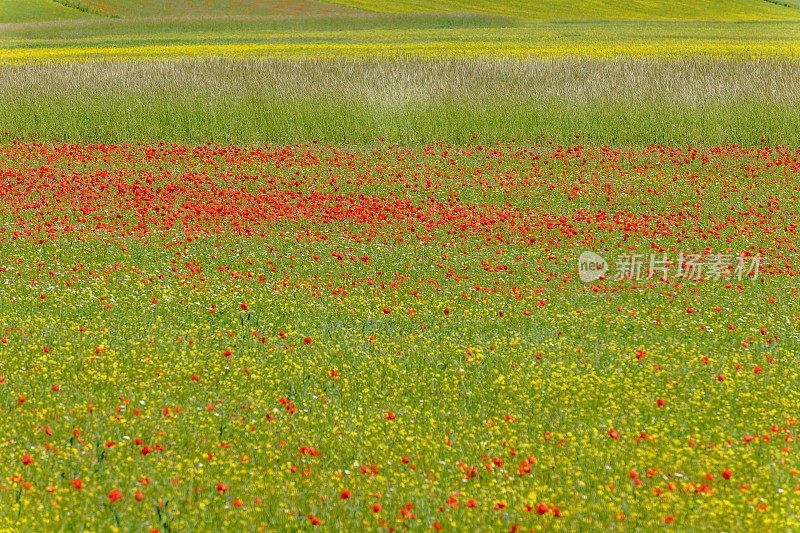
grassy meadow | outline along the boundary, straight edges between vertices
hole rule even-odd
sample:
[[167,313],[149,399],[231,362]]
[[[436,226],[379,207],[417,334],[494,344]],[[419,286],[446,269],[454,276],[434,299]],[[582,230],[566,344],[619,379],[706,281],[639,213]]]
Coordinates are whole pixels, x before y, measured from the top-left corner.
[[800,456],[797,448],[800,395],[799,215],[800,127],[800,4],[796,1],[598,1],[249,1],[7,0],[0,4],[0,434],[0,531],[675,531],[780,532],[800,529]]
[[369,143],[379,138],[414,146],[437,140],[463,144],[474,135],[505,142],[543,135],[560,143],[573,141],[578,134],[587,142],[614,145],[678,144],[688,142],[707,146],[729,143],[752,145],[767,137],[772,142],[800,144],[800,68],[794,60],[773,57],[756,60],[723,60],[711,58],[645,59],[535,58],[436,59],[410,57],[392,58],[315,60],[218,58],[99,61],[88,63],[33,63],[3,66],[4,76],[0,80],[0,131],[12,131],[20,137],[73,141],[89,139],[118,142],[128,139],[234,143],[291,142],[296,139],[314,139],[327,143]]

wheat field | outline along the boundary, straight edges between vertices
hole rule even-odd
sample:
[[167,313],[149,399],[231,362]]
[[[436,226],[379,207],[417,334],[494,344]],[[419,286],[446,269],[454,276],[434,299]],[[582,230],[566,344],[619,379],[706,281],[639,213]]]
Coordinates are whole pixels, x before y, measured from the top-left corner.
[[796,61],[777,57],[746,60],[707,58],[536,58],[430,59],[409,56],[393,58],[341,58],[329,60],[265,58],[240,59],[220,58],[99,61],[84,63],[41,63],[7,64],[0,67],[0,130],[27,137],[67,139],[163,139],[243,143],[303,138],[339,142],[370,142],[381,137],[407,143],[423,143],[430,140],[463,141],[474,135],[495,140],[541,136],[564,141],[578,134],[596,143],[753,143],[764,137],[790,143],[800,141],[800,88],[800,67]]

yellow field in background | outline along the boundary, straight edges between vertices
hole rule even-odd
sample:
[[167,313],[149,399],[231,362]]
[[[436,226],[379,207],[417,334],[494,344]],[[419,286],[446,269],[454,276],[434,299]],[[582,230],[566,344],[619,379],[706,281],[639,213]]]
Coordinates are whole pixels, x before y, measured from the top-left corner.
[[305,32],[301,35],[278,31],[268,31],[257,34],[217,34],[213,40],[189,34],[158,37],[125,36],[118,39],[87,39],[63,41],[0,40],[0,61],[63,60],[85,58],[168,57],[217,55],[268,56],[364,56],[407,55],[460,57],[501,56],[509,57],[579,55],[604,57],[629,56],[681,56],[694,54],[751,57],[766,55],[800,56],[800,23],[743,24],[715,23],[646,23],[630,24],[566,23],[536,25],[527,27],[478,29],[390,30],[386,29],[321,31]]

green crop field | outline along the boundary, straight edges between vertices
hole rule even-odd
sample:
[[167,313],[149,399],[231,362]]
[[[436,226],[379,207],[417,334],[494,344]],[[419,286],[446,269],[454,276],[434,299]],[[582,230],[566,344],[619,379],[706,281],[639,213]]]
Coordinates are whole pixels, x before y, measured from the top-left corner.
[[82,19],[96,17],[96,15],[68,7],[60,3],[49,0],[3,0],[0,4],[0,24],[6,23],[23,22],[35,22]]
[[644,1],[630,0],[617,1],[603,0],[582,0],[574,1],[552,0],[491,0],[483,2],[464,0],[408,0],[400,2],[388,0],[346,0],[338,3],[373,12],[399,13],[404,12],[475,12],[504,15],[527,21],[572,20],[647,20],[675,21],[696,20],[708,21],[797,20],[800,16],[796,5],[760,0],[735,0],[731,1],[709,0],[648,0]]
[[229,15],[252,16],[260,16],[286,13],[319,14],[350,12],[355,11],[341,5],[314,0],[203,0],[195,1],[177,0],[168,2],[153,0],[82,0],[83,4],[93,10],[108,15],[126,17],[201,16]]
[[565,531],[800,531],[800,210],[800,1],[665,1],[269,0],[0,0],[0,488],[0,531],[264,531]]
[[464,143],[474,135],[503,141],[543,134],[559,143],[570,142],[578,135],[590,142],[610,145],[689,142],[710,145],[733,143],[749,146],[763,138],[800,145],[800,65],[790,59],[732,60],[690,58],[676,59],[439,59],[406,57],[400,58],[301,60],[282,58],[258,59],[147,59],[60,64],[38,63],[5,66],[0,81],[0,131],[14,131],[19,137],[76,141],[91,139],[119,142],[129,139],[153,139],[199,143],[207,141],[227,143],[290,142],[294,139],[317,139],[324,142],[369,143],[380,137],[405,144],[420,145],[441,139],[451,143]]
[[800,10],[797,2],[771,2],[763,0],[745,0],[723,1],[719,0],[675,1],[654,0],[642,1],[627,0],[620,2],[583,0],[568,2],[556,0],[521,0],[477,2],[466,0],[408,0],[400,2],[380,0],[347,0],[339,2],[328,2],[313,0],[259,0],[255,1],[233,0],[172,1],[164,2],[149,0],[66,0],[62,2],[39,0],[6,0],[0,11],[3,22],[13,22],[81,18],[81,11],[88,11],[106,16],[131,17],[205,16],[226,15],[260,16],[284,13],[317,14],[348,12],[357,9],[364,12],[385,13],[480,13],[512,17],[524,21],[581,20],[601,20],[720,21],[800,20]]
[[355,12],[355,9],[314,0],[260,0],[256,1],[228,0],[183,1],[123,0],[105,1],[101,0],[4,0],[0,5],[0,23],[12,23],[67,20],[94,18],[134,18],[188,16],[192,17],[232,15],[237,16],[265,16],[291,13],[300,14],[329,14]]

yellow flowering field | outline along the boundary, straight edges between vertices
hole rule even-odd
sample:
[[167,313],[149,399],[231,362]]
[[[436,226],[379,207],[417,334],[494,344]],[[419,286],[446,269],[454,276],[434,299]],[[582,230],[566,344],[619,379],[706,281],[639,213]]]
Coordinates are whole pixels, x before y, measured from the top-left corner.
[[463,145],[292,145],[72,144],[7,141],[0,145],[0,453],[0,530],[242,530],[495,531],[678,530],[773,531],[799,528],[798,400],[797,201],[800,152],[781,146],[647,147],[620,149],[526,138],[500,144],[476,138]]
[[[569,22],[514,25],[476,26],[481,20],[439,17],[444,27],[429,27],[422,18],[409,16],[405,19],[337,19],[335,27],[320,27],[320,21],[309,23],[299,29],[280,21],[239,26],[232,22],[210,20],[189,24],[185,31],[167,30],[154,22],[82,23],[64,23],[64,27],[20,27],[8,24],[6,35],[0,37],[0,60],[7,63],[109,59],[228,56],[234,57],[337,58],[416,57],[459,58],[592,57],[603,58],[636,57],[683,58],[697,56],[744,59],[778,57],[796,58],[800,52],[800,23],[796,21],[772,22],[635,22],[623,24],[608,22]],[[68,30],[81,37],[64,36]]]

